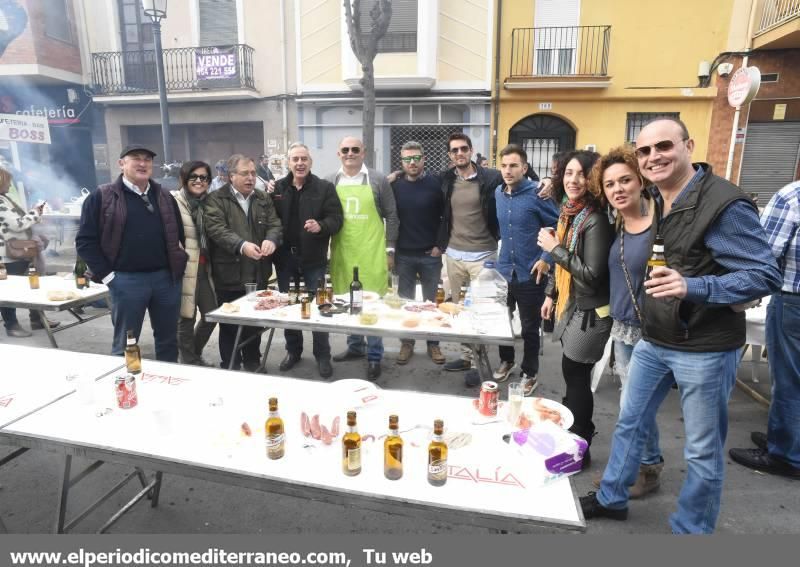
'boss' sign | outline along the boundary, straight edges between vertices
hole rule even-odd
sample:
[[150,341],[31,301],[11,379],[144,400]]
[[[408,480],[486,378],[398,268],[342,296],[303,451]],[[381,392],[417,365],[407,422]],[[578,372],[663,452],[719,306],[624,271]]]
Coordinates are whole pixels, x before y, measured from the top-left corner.
[[47,117],[28,116],[13,114],[0,114],[0,140],[18,142],[50,144],[51,142]]

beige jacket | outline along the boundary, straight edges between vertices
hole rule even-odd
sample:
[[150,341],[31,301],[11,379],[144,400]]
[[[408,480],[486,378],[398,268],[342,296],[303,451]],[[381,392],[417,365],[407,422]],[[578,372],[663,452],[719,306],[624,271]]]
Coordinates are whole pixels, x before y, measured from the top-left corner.
[[[197,281],[200,251],[199,236],[191,215],[191,207],[180,190],[175,190],[170,192],[176,200],[178,204],[185,235],[185,250],[188,255],[188,260],[182,283],[180,310],[180,316],[186,318],[194,318],[195,314]],[[213,289],[213,280],[211,280],[211,265],[207,263],[209,278]]]

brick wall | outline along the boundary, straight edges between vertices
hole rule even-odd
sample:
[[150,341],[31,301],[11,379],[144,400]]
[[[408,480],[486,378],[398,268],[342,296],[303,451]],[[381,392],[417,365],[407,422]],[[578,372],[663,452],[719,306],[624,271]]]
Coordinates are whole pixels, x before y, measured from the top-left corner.
[[[23,34],[13,41],[0,59],[0,64],[39,64],[75,73],[81,74],[81,62],[77,30],[73,19],[71,23],[71,41],[67,42],[47,36],[45,27],[44,12],[45,7],[40,0],[19,0],[20,4],[25,8],[28,14],[28,24]],[[72,14],[74,0],[66,0],[68,13]]]
[[[744,127],[748,122],[748,110],[750,122],[771,122],[775,103],[787,103],[786,121],[800,120],[800,78],[800,49],[779,51],[764,51],[751,54],[748,65],[758,67],[762,74],[779,73],[778,83],[763,83],[750,108],[743,107],[740,114],[739,127]],[[710,127],[709,144],[706,159],[719,175],[724,175],[728,157],[734,110],[727,103],[727,89],[730,78],[743,62],[741,56],[727,60],[734,64],[734,70],[729,77],[724,78],[716,75],[716,83],[719,93],[714,102]],[[732,182],[737,183],[737,175],[743,144],[735,144]]]

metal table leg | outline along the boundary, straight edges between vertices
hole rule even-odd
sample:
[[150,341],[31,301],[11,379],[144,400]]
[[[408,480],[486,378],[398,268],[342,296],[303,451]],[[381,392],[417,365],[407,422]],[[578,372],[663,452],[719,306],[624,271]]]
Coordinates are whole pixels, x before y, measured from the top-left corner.
[[238,325],[237,332],[231,354],[228,370],[232,369],[234,365],[237,352],[238,352],[239,344],[243,329],[243,325]]
[[488,358],[488,353],[485,345],[475,344],[471,344],[470,346],[473,352],[473,361],[480,377],[482,382],[483,381],[491,380],[493,373]]
[[35,312],[39,314],[41,323],[48,336],[52,347],[54,348],[58,348],[54,335],[53,330],[50,328],[48,319],[45,315],[44,311],[39,310]]
[[56,521],[54,527],[54,533],[61,534],[65,532],[63,532],[67,509],[68,496],[71,482],[70,481],[72,456],[66,454],[64,465],[62,481],[59,488]]

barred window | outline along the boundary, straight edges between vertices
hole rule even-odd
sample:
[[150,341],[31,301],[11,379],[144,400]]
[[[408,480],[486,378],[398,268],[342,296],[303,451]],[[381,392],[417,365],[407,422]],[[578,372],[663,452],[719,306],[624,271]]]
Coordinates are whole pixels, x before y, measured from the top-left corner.
[[[392,0],[392,17],[387,32],[378,44],[378,53],[417,52],[417,44],[418,0]],[[378,0],[361,0],[361,25],[362,33],[369,33],[372,23],[370,12]]]
[[680,119],[680,112],[646,112],[644,113],[627,113],[626,132],[626,142],[631,143],[635,143],[636,138],[643,127],[646,124],[653,119],[663,117]]

